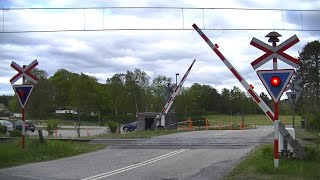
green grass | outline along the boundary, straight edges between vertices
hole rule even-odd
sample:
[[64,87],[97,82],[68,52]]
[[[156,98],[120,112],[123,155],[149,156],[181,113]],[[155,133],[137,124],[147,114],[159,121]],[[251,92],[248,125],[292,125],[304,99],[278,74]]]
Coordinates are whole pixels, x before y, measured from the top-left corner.
[[73,156],[98,150],[103,149],[107,146],[106,145],[100,144],[94,144],[80,143],[57,141],[52,141],[46,140],[44,144],[40,143],[39,140],[34,140],[28,139],[27,138],[24,151],[21,147],[21,143],[20,140],[12,140],[5,142],[0,142],[0,168],[8,167],[18,165],[35,162],[45,161],[57,159],[65,157]]
[[178,130],[167,130],[163,129],[161,130],[157,130],[151,131],[153,130],[141,131],[129,132],[121,134],[116,133],[114,134],[105,134],[94,136],[92,137],[97,138],[148,138],[156,136],[171,134],[175,133],[184,132],[186,131]]
[[[240,123],[242,120],[242,116],[240,115],[207,115],[206,117],[209,121],[209,123],[214,123],[214,124],[220,121],[221,121],[224,123]],[[244,122],[247,123],[255,123],[258,125],[272,125],[272,123],[266,115],[244,115]],[[280,115],[279,118],[283,123],[284,119],[286,122],[286,124],[292,124],[292,116],[290,115]],[[300,125],[300,121],[301,117],[297,116],[295,116],[295,124],[296,126]]]
[[319,179],[320,175],[319,167],[320,159],[320,151],[314,145],[305,147],[305,150],[307,154],[307,158],[304,160],[296,160],[292,158],[280,157],[279,164],[279,168],[274,168],[273,159],[273,145],[263,145],[263,146],[255,150],[244,160],[233,169],[228,176],[227,179]]

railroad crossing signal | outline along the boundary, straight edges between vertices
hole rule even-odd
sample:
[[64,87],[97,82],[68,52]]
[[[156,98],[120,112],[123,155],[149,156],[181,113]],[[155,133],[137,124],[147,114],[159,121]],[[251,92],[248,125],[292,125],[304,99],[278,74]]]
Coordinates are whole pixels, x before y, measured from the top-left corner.
[[261,70],[257,71],[257,73],[263,84],[266,88],[269,94],[272,98],[274,102],[278,102],[280,99],[281,95],[282,95],[294,72],[294,70],[292,69],[283,69],[279,70]]
[[294,80],[290,83],[289,84],[286,89],[285,91],[291,90],[293,92],[302,92],[303,89],[300,84],[302,83],[302,79],[298,78],[300,79],[296,79]]
[[35,84],[37,83],[38,79],[38,78],[33,75],[32,75],[30,71],[36,66],[38,65],[38,64],[37,60],[35,60],[27,66],[23,68],[17,64],[13,61],[11,64],[11,67],[19,72],[14,76],[14,77],[10,79],[11,84],[13,84],[22,77],[24,77],[28,80]]
[[250,44],[259,49],[265,52],[265,54],[261,56],[251,63],[252,67],[255,69],[259,68],[261,66],[270,60],[274,58],[277,58],[290,65],[298,69],[300,61],[297,59],[283,52],[286,50],[291,47],[299,41],[298,37],[295,35],[275,47],[273,47],[255,38],[254,37],[250,43]]
[[299,92],[286,92],[286,94],[288,98],[291,103],[295,103],[299,97],[301,93]]
[[30,85],[31,84],[27,85],[13,85],[13,88],[14,90],[20,105],[23,110],[29,98],[34,87],[34,85]]
[[300,79],[296,79],[292,81],[287,87],[285,91],[291,90],[293,92],[286,92],[287,95],[289,100],[291,103],[296,102],[299,97],[300,96],[303,89],[300,84],[302,83],[302,80]]

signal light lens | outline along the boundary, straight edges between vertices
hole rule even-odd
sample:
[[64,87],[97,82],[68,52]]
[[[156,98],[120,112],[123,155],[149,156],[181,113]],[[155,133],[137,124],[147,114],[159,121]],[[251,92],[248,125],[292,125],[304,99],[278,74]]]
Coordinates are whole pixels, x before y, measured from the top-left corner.
[[271,85],[274,87],[278,87],[281,83],[281,79],[277,76],[273,76],[270,80]]

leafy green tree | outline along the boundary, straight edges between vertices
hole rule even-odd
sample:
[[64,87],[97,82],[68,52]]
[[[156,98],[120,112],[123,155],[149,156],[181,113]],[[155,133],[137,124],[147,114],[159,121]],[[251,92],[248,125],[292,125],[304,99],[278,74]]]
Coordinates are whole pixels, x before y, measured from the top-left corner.
[[9,104],[9,108],[11,113],[18,112],[20,113],[21,111],[21,109],[16,96],[14,95],[15,96],[11,96]]
[[230,90],[229,90],[225,88],[223,88],[221,92],[221,97],[223,100],[223,101],[221,105],[221,110],[220,112],[224,114],[230,114],[232,113],[232,109],[231,98]]
[[52,113],[54,109],[52,105],[53,101],[52,96],[52,89],[48,79],[47,80],[48,74],[46,71],[35,68],[32,72],[33,74],[34,75],[39,79],[33,90],[27,105],[26,108],[27,113],[33,118],[40,119],[44,119],[48,118],[51,113]]
[[53,104],[54,108],[60,108],[67,107],[71,107],[71,97],[72,93],[71,92],[73,84],[76,80],[76,79],[79,75],[75,73],[70,72],[64,69],[59,69],[54,75],[49,78],[49,82],[50,82],[52,86],[52,90],[53,94],[52,96],[53,100]]
[[146,93],[147,94],[150,78],[145,72],[140,70],[141,69],[135,69],[134,72],[128,71],[125,75],[125,88],[127,92],[128,97],[127,100],[127,111],[132,112],[139,112],[139,106],[142,110],[144,106],[145,107],[148,102],[145,98]]
[[161,107],[162,109],[167,99],[164,99],[170,95],[167,91],[165,86],[169,83],[171,83],[171,78],[166,77],[162,75],[159,75],[153,79],[151,84],[150,88],[153,98],[151,103],[154,111],[161,111]]
[[320,107],[320,42],[318,41],[308,42],[299,54],[300,66],[297,71],[297,77],[303,80],[304,91],[303,91],[301,96],[298,100],[297,106],[298,106],[302,115],[306,116],[308,125],[307,124],[308,129],[319,129],[320,125],[319,117],[320,117],[319,113]]
[[117,114],[118,116],[119,109],[121,105],[122,107],[123,101],[125,99],[125,95],[126,93],[124,83],[125,83],[124,74],[116,74],[111,78],[107,79],[107,84],[106,88],[110,98],[111,104],[111,108],[116,116]]
[[304,84],[303,101],[310,109],[310,110],[315,112],[319,111],[320,107],[320,52],[320,42],[318,41],[312,41],[314,42],[309,42],[302,50],[299,54],[300,66],[297,71],[297,77],[302,79]]
[[71,106],[82,112],[88,113],[95,112],[96,112],[98,108],[97,105],[97,100],[99,95],[97,89],[96,90],[97,83],[97,79],[94,77],[86,75],[82,73],[80,74],[82,75],[78,75],[74,80],[72,84],[71,92],[70,96],[71,100]]

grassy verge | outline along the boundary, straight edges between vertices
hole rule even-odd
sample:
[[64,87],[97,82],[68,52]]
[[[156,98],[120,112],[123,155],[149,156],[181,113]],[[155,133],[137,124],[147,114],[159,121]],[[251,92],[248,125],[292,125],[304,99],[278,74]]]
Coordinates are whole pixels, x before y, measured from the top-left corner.
[[76,143],[72,142],[52,141],[47,140],[44,144],[40,143],[39,140],[35,140],[27,139],[25,148],[26,149],[22,150],[20,140],[14,140],[0,143],[0,168],[8,167],[18,165],[35,162],[45,161],[57,159],[81,154],[99,150],[104,149],[107,145],[99,144]]
[[[208,118],[210,124],[211,123],[216,123],[220,121],[223,123],[227,124],[228,123],[241,123],[242,119],[242,116],[240,115],[207,115],[206,118]],[[255,123],[258,125],[272,125],[271,121],[269,119],[266,115],[244,115],[244,122],[247,123]],[[290,115],[280,115],[279,118],[282,121],[286,120],[286,124],[292,124],[292,116]],[[297,116],[295,118],[295,122],[296,126],[300,124],[301,117]]]
[[152,131],[152,130],[145,131],[141,131],[131,132],[120,134],[114,133],[116,134],[105,134],[94,136],[92,137],[97,138],[149,138],[151,137],[164,135],[176,133],[182,132],[186,132],[185,131],[179,130],[166,130],[162,129],[164,130],[156,130]]
[[272,145],[264,145],[251,153],[248,157],[232,170],[232,172],[228,175],[227,179],[289,179],[318,179],[320,176],[319,166],[320,158],[320,151],[314,145],[304,147],[307,154],[307,158],[304,160],[297,160],[289,158],[280,157],[280,163],[278,168],[274,168],[273,159],[273,149]]

